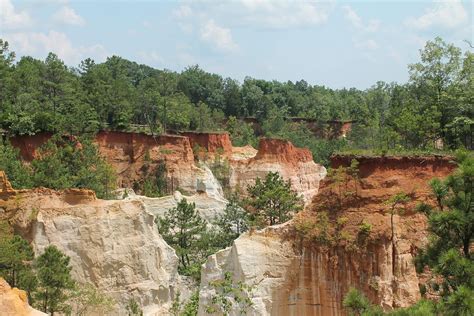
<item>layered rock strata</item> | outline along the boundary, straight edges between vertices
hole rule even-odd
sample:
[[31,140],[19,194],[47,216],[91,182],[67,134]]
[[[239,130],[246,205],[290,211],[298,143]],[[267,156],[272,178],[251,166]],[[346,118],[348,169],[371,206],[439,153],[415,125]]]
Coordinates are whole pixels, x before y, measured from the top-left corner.
[[135,194],[132,190],[127,189],[126,191],[121,190],[118,196],[126,200],[142,202],[146,210],[157,217],[163,217],[167,211],[177,206],[178,202],[185,198],[188,203],[194,203],[196,210],[202,218],[211,223],[218,215],[222,214],[228,203],[228,201],[221,196],[210,195],[204,192],[188,196],[184,195],[177,191],[172,195],[155,198],[151,198]]
[[326,169],[322,166],[315,163],[311,153],[308,149],[296,148],[291,142],[277,139],[268,139],[264,138],[260,140],[258,150],[254,156],[249,158],[242,158],[246,151],[239,152],[238,159],[231,159],[231,165],[230,186],[234,188],[239,188],[245,192],[247,186],[255,184],[256,177],[263,178],[270,172],[277,172],[286,180],[291,182],[291,187],[302,196],[305,202],[309,203],[313,197],[318,193],[319,183],[326,175]]
[[[413,262],[418,249],[427,243],[426,218],[413,210],[419,201],[434,203],[427,182],[434,177],[445,177],[455,169],[449,157],[387,157],[381,158],[359,157],[335,157],[333,167],[348,166],[353,158],[360,160],[360,182],[358,186],[357,196],[343,201],[340,207],[336,206],[337,194],[330,180],[324,180],[320,192],[309,206],[290,223],[256,232],[247,233],[239,237],[232,246],[211,256],[203,267],[201,281],[200,312],[203,316],[216,293],[213,281],[223,280],[226,271],[232,274],[234,284],[241,282],[252,288],[249,298],[252,302],[246,315],[346,315],[341,302],[351,286],[363,291],[371,301],[387,310],[411,305],[420,299],[419,283],[423,276],[417,274]],[[403,191],[412,199],[404,206],[404,211],[394,215],[394,236],[392,240],[389,206],[386,202],[390,197]],[[361,240],[360,230],[363,223],[370,226],[369,234]],[[320,222],[316,219],[323,210],[328,212],[328,223]],[[330,238],[323,239],[321,224],[327,226]],[[239,306],[233,306],[230,315],[240,315]],[[314,232],[309,229],[302,235],[306,228],[312,228]],[[303,225],[297,231],[298,223]],[[333,203],[330,209],[328,203]]]
[[155,223],[155,216],[148,212],[144,202],[137,200],[108,201],[96,199],[93,191],[83,190],[73,190],[57,191],[41,189],[16,191],[14,196],[0,199],[2,210],[1,218],[9,222],[17,232],[30,241],[36,254],[41,254],[47,246],[54,245],[61,251],[71,258],[72,276],[78,282],[92,284],[115,300],[113,315],[126,314],[126,306],[130,299],[134,299],[143,309],[146,315],[161,315],[166,314],[177,291],[186,297],[188,291],[183,279],[177,273],[178,259],[173,249],[167,245],[159,233]]
[[[210,196],[222,195],[222,190],[216,184],[215,178],[205,164],[199,161],[207,161],[212,162],[218,156],[230,166],[229,185],[231,189],[239,189],[244,193],[248,185],[253,185],[257,177],[264,178],[268,172],[279,172],[284,179],[291,181],[292,188],[302,195],[306,203],[318,192],[319,182],[326,175],[326,169],[322,166],[315,163],[309,150],[295,147],[291,142],[277,139],[261,139],[257,151],[250,146],[242,147],[233,147],[228,133],[205,133],[189,132],[178,135],[169,135],[153,136],[141,133],[115,132],[101,131],[96,136],[95,141],[102,156],[112,165],[118,176],[118,186],[124,188],[132,188],[157,170],[158,166],[163,163],[166,167],[166,178],[169,192],[180,190],[190,194],[206,191]],[[20,149],[22,157],[28,161],[36,157],[38,148],[50,138],[51,134],[39,134],[32,136],[19,136],[11,139],[12,144]],[[194,154],[193,149],[200,149]]]

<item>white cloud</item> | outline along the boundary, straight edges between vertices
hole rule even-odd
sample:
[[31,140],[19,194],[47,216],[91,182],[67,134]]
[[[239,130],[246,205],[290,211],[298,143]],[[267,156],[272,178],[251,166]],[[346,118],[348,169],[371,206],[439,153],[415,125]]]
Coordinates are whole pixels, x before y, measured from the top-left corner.
[[379,30],[380,25],[380,21],[375,19],[370,20],[368,23],[364,23],[362,19],[351,7],[347,5],[348,6],[343,6],[344,14],[345,17],[352,25],[354,27],[357,29],[362,30],[368,32],[375,32]]
[[230,29],[217,25],[214,20],[211,19],[204,23],[201,27],[200,31],[200,35],[201,39],[212,44],[216,49],[223,51],[231,51],[236,50],[238,46],[234,43]]
[[199,1],[195,2],[191,1],[187,1],[173,12],[175,17],[181,20],[201,19],[206,19],[225,20],[227,25],[251,26],[258,27],[275,29],[299,27],[307,27],[322,24],[326,22],[330,12],[334,6],[333,0],[323,2],[314,0],[237,0],[219,2],[211,1],[207,2]]
[[56,22],[66,24],[79,26],[83,26],[85,24],[85,20],[79,15],[71,8],[67,6],[64,6],[56,12],[53,16],[53,20]]
[[251,23],[265,27],[274,28],[284,28],[308,26],[312,26],[321,24],[327,21],[332,4],[309,0],[249,0],[239,0],[245,9],[243,13],[243,18]]
[[31,25],[32,20],[29,14],[25,11],[18,12],[15,8],[10,0],[0,0],[0,29],[17,29],[25,27]]
[[378,45],[376,41],[372,39],[368,39],[366,40],[353,40],[354,44],[355,47],[359,49],[366,50],[374,50],[378,48]]
[[410,27],[421,30],[428,29],[432,27],[439,27],[452,29],[465,23],[468,19],[468,14],[461,1],[459,0],[445,0],[436,2],[434,6],[426,10],[424,14],[416,18],[413,17],[406,20],[405,24]]
[[71,65],[76,65],[83,59],[90,57],[99,61],[104,60],[108,54],[107,50],[101,45],[97,44],[89,46],[83,46],[75,47],[65,33],[52,30],[47,33],[37,32],[22,32],[10,33],[5,36],[11,45],[12,49],[22,55],[32,55],[38,57],[44,57],[47,53],[52,52],[56,54],[68,64]]
[[192,8],[187,5],[181,5],[179,8],[173,11],[173,15],[178,18],[183,18],[190,17],[192,14]]
[[[351,6],[346,5],[341,8],[344,10],[344,18],[351,24],[355,31],[355,35],[353,35],[352,40],[354,47],[361,50],[366,51],[371,51],[380,48],[378,44],[374,39],[368,38],[368,33],[373,33],[379,31],[380,27],[380,21],[373,19],[366,22],[353,10]],[[367,59],[374,61],[374,57],[371,55],[365,55]]]

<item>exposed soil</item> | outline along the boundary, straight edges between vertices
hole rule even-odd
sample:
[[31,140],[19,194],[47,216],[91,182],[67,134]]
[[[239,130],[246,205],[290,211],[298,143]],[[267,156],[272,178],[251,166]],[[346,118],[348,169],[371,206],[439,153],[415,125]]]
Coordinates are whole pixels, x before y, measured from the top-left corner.
[[[349,180],[338,185],[329,179],[322,180],[319,194],[313,200],[312,205],[299,214],[294,221],[294,225],[311,223],[315,225],[305,236],[297,246],[303,253],[301,259],[296,262],[293,271],[288,273],[286,285],[275,294],[282,299],[279,309],[295,315],[343,315],[342,300],[351,286],[363,290],[373,303],[382,305],[385,309],[408,306],[415,303],[420,297],[418,285],[424,276],[417,275],[414,268],[413,259],[418,249],[427,243],[427,223],[425,215],[415,212],[416,205],[421,201],[433,204],[434,200],[429,190],[428,181],[435,177],[443,178],[452,173],[456,166],[449,157],[371,157],[335,156],[332,162],[332,167],[349,166],[352,159],[357,159],[360,164],[360,179],[356,190],[355,183]],[[391,223],[389,197],[404,191],[411,200],[399,207],[393,217],[393,227]],[[327,212],[329,220],[326,226],[330,242],[325,243],[320,240],[322,230],[318,220],[320,212]],[[364,237],[361,233],[361,226],[364,222],[370,226],[369,233]]]

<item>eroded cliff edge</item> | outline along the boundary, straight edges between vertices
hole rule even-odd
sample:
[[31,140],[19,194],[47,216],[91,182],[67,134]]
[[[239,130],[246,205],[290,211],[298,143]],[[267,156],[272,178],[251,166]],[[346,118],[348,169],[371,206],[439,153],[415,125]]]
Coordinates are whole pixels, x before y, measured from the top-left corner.
[[[211,282],[223,279],[226,272],[231,272],[234,283],[243,282],[252,288],[249,297],[253,303],[247,309],[248,315],[346,315],[342,305],[343,298],[351,286],[359,288],[375,303],[386,309],[411,305],[420,299],[419,282],[425,275],[417,275],[413,262],[417,250],[427,242],[426,217],[414,211],[417,201],[432,202],[427,183],[432,177],[445,177],[453,171],[454,167],[449,158],[439,157],[356,157],[340,156],[333,159],[333,167],[349,166],[353,157],[359,161],[360,180],[356,199],[346,199],[340,206],[332,205],[337,199],[330,179],[323,181],[319,193],[308,207],[291,222],[261,231],[246,233],[238,238],[231,247],[221,251],[209,258],[202,271],[200,302],[200,314],[204,315],[216,292]],[[405,211],[394,216],[394,239],[391,238],[391,227],[388,199],[401,191],[406,192],[412,200],[404,207]],[[366,237],[360,234],[362,225],[371,227]],[[231,315],[240,315],[239,307],[234,306]],[[321,217],[322,212],[328,213],[327,218]]]
[[[421,276],[416,274],[412,262],[417,249],[426,243],[426,222],[423,216],[414,212],[415,201],[431,201],[427,184],[432,177],[444,177],[455,168],[446,157],[333,157],[333,167],[350,165],[351,159],[356,158],[360,162],[357,198],[346,200],[335,213],[332,206],[337,199],[333,184],[329,179],[322,182],[320,194],[313,199],[327,170],[313,162],[310,153],[282,140],[263,139],[257,150],[249,147],[215,150],[229,143],[215,134],[207,140],[202,134],[195,142],[208,147],[207,153],[221,155],[230,161],[232,187],[244,187],[270,171],[280,172],[311,204],[290,223],[244,234],[230,247],[211,256],[202,270],[200,314],[205,315],[206,308],[215,293],[209,282],[222,279],[225,272],[231,272],[235,282],[242,281],[252,288],[248,315],[344,315],[341,300],[351,285],[362,289],[371,300],[387,309],[413,304],[420,297],[418,286]],[[112,294],[119,303],[116,312],[123,312],[127,300],[132,297],[138,300],[147,315],[166,314],[176,292],[185,293],[188,287],[177,273],[177,258],[173,251],[163,240],[157,231],[153,218],[174,206],[182,198],[180,194],[152,199],[129,194],[125,200],[108,201],[98,200],[91,191],[70,189],[61,192],[45,189],[15,191],[0,173],[0,213],[8,218],[18,232],[32,243],[37,252],[52,243],[71,258],[74,277],[80,282],[90,282]],[[134,136],[114,132],[96,140],[100,150],[115,168],[124,167],[120,179],[130,181],[142,177],[145,154],[154,165],[166,158],[169,164],[195,194],[186,198],[196,203],[200,214],[209,219],[225,207],[226,201],[215,197],[220,190],[210,170],[195,158],[188,135],[157,139],[147,135]],[[413,198],[403,214],[394,216],[395,238],[391,240],[390,219],[385,201],[402,190]],[[318,215],[327,210],[330,242],[321,243]],[[357,241],[363,222],[371,227],[370,236],[363,244]],[[309,226],[310,235],[302,236],[297,223]],[[345,218],[344,224],[336,231],[337,218]],[[241,314],[239,309],[233,309],[233,315]]]
[[[53,245],[71,258],[72,274],[74,279],[80,283],[91,283],[114,298],[117,303],[113,313],[125,313],[125,306],[130,298],[135,299],[147,315],[161,315],[166,314],[177,292],[181,292],[181,299],[186,298],[192,289],[187,280],[177,274],[177,258],[174,250],[166,244],[158,232],[154,219],[176,205],[183,197],[196,204],[196,208],[203,218],[210,221],[225,208],[227,202],[222,195],[222,189],[205,162],[198,160],[191,149],[191,141],[206,149],[207,154],[223,156],[229,163],[233,179],[240,179],[238,184],[244,186],[254,183],[257,176],[263,177],[269,171],[285,172],[284,177],[291,177],[293,172],[300,174],[305,170],[311,170],[305,189],[312,194],[316,193],[319,182],[325,174],[325,168],[315,164],[309,151],[295,148],[291,143],[277,140],[261,140],[259,151],[249,147],[241,148],[232,148],[227,134],[201,135],[193,140],[194,135],[153,137],[148,135],[111,132],[98,134],[95,141],[101,153],[119,173],[120,184],[128,188],[148,172],[143,167],[147,163],[153,167],[163,161],[167,162],[168,176],[172,175],[171,182],[192,194],[187,196],[177,192],[161,198],[149,198],[137,195],[126,189],[119,194],[121,200],[99,200],[91,190],[71,189],[58,191],[42,188],[30,190],[15,190],[7,180],[5,174],[0,171],[0,206],[2,219],[7,219],[17,232],[31,242],[36,253],[40,254],[46,246]],[[48,140],[49,135],[16,138],[12,143],[21,149],[23,158],[30,160],[35,157],[37,148]],[[283,151],[271,150],[271,146],[287,148]],[[304,187],[295,182],[298,191]],[[225,150],[217,150],[223,146]]]
[[[297,148],[291,142],[279,139],[261,138],[257,150],[249,146],[243,147],[233,147],[228,133],[209,133],[187,132],[180,135],[169,135],[153,136],[141,133],[135,133],[111,131],[101,131],[95,137],[95,142],[101,154],[117,173],[118,186],[124,188],[132,188],[157,169],[160,164],[164,164],[166,168],[166,180],[169,194],[179,189],[190,194],[202,191],[217,197],[222,195],[208,167],[217,157],[228,164],[229,168],[228,181],[229,187],[234,190],[238,189],[244,194],[248,185],[253,185],[257,177],[264,178],[268,172],[279,172],[284,179],[291,181],[292,188],[298,192],[308,204],[318,191],[319,183],[326,175],[326,168],[314,162],[311,152],[304,148]],[[22,158],[30,162],[37,154],[38,148],[50,139],[51,134],[38,134],[33,136],[17,136],[10,139],[13,146],[19,148]]]
[[160,315],[166,312],[174,296],[175,291],[179,289],[183,281],[177,273],[178,259],[173,249],[166,243],[158,232],[153,216],[147,209],[145,203],[137,199],[107,201],[97,199],[92,191],[75,189],[56,191],[42,188],[16,191],[7,185],[3,176],[3,189],[0,195],[0,204],[2,220],[8,220],[18,234],[30,241],[36,254],[41,254],[47,246],[54,245],[61,251],[71,258],[72,276],[78,282],[92,284],[115,299],[114,314],[126,314],[125,307],[129,299],[133,298],[142,306],[146,315]]

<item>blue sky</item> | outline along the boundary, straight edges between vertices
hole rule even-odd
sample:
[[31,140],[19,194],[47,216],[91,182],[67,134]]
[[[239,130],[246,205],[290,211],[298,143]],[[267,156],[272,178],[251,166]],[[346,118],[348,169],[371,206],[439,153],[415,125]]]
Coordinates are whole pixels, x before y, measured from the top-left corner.
[[44,58],[49,51],[56,52],[69,66],[76,66],[82,59],[90,57],[99,62],[114,54],[161,69],[165,68],[181,72],[187,65],[198,64],[206,70],[243,81],[245,76],[280,81],[305,79],[309,83],[338,88],[347,87],[368,88],[378,80],[404,82],[408,79],[407,64],[418,61],[418,51],[426,41],[438,36],[465,50],[469,48],[463,40],[473,40],[473,2],[460,0],[438,1],[306,1],[291,0],[169,1],[101,1],[33,0],[26,1],[0,0],[0,37],[9,41],[17,56],[28,55]]

